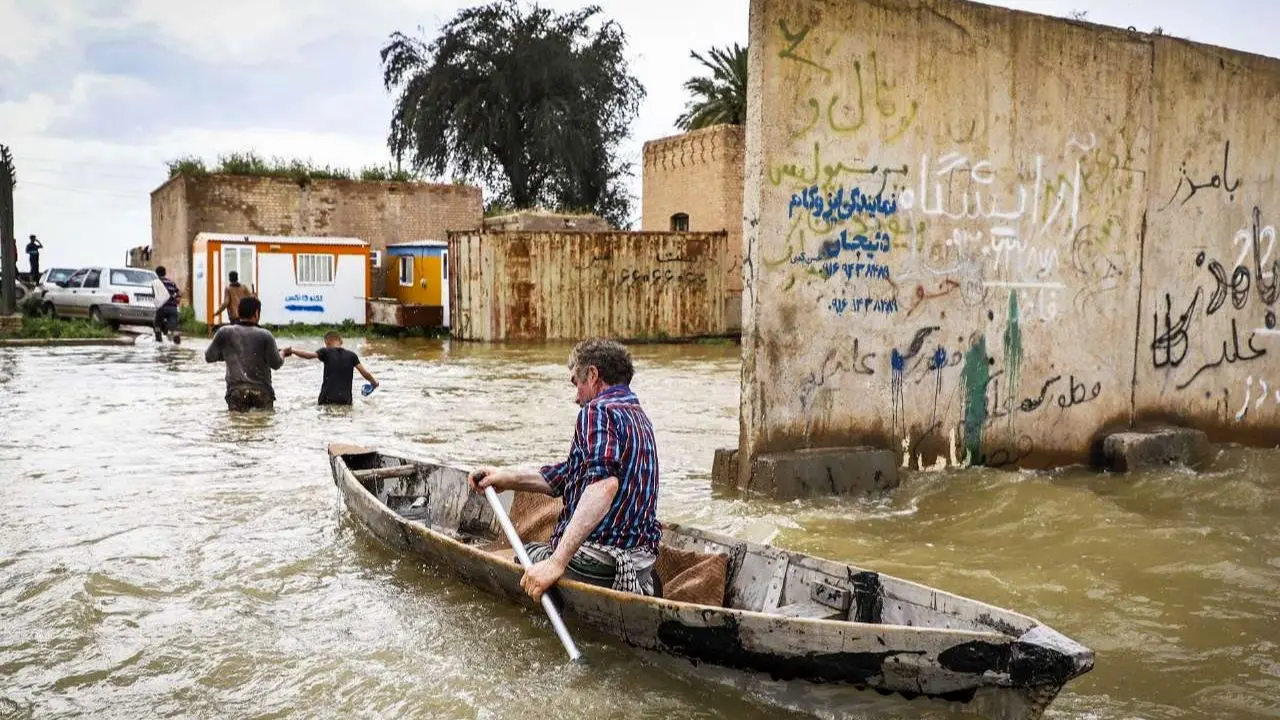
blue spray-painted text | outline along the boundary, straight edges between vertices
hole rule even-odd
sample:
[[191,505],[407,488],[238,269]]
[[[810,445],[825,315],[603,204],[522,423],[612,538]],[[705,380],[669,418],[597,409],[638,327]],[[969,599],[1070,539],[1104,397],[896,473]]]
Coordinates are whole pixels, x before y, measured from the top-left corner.
[[898,304],[896,298],[881,299],[869,297],[856,297],[852,298],[833,298],[828,305],[829,309],[839,316],[862,313],[891,315],[898,312]]
[[856,215],[864,215],[870,217],[894,215],[898,209],[896,194],[885,199],[882,192],[874,196],[864,194],[859,188],[839,188],[833,193],[823,194],[818,186],[814,185],[792,196],[787,217],[792,218],[798,208],[808,212],[815,218],[831,222],[848,220]]

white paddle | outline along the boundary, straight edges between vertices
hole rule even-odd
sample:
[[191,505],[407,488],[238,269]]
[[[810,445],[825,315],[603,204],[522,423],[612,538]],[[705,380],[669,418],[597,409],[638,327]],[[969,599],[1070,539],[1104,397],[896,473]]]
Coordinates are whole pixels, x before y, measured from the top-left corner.
[[[525,548],[493,488],[487,486],[484,490],[485,496],[506,537],[514,550],[521,565],[527,569],[532,563]],[[547,593],[541,595],[541,605],[548,617],[558,637],[569,655],[571,661],[577,662],[581,656],[558,611]]]

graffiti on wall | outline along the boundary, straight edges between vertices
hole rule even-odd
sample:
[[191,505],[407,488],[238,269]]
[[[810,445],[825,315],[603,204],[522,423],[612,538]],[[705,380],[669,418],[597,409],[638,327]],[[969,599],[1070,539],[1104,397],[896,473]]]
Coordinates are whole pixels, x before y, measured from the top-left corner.
[[[1029,339],[1050,336],[1065,316],[1077,319],[1109,310],[1132,271],[1122,247],[1131,241],[1135,189],[1144,172],[1134,168],[1138,134],[1121,125],[1076,128],[1051,145],[1006,151],[979,108],[967,122],[947,121],[945,133],[923,122],[922,101],[892,79],[906,72],[870,48],[852,49],[800,22],[782,22],[775,28],[794,108],[781,129],[796,155],[764,158],[764,179],[785,202],[785,237],[752,260],[779,277],[779,289],[810,302],[818,317],[851,322],[868,321],[904,342],[873,348],[866,337],[832,351],[800,396],[807,423],[821,391],[829,394],[841,376],[861,387],[890,386],[893,436],[903,445],[904,463],[923,467],[922,445],[948,448],[938,463],[1003,465],[1019,462],[1036,449],[1018,423],[1049,413],[1072,413],[1100,401],[1112,385],[1092,367],[1042,365],[1028,373],[1025,361]],[[1190,174],[1200,195],[1215,182]],[[1218,175],[1227,178],[1230,152]],[[1215,184],[1237,188],[1235,177]]]
[[[1261,207],[1254,205],[1247,213],[1247,223],[1230,235],[1230,243],[1223,237],[1196,252],[1193,261],[1197,279],[1193,288],[1166,288],[1151,318],[1150,362],[1155,369],[1163,372],[1175,391],[1204,391],[1206,400],[1215,398],[1215,385],[1221,386],[1222,400],[1214,402],[1221,407],[1223,417],[1243,422],[1267,406],[1269,386],[1260,376],[1257,386],[1251,373],[1241,388],[1236,373],[1219,378],[1219,373],[1238,365],[1250,373],[1268,354],[1267,339],[1278,337],[1276,303],[1280,288],[1280,258],[1276,258],[1276,227],[1266,222]],[[1242,182],[1238,176],[1231,180],[1229,141],[1224,148],[1221,170],[1197,182],[1189,174],[1186,163],[1182,164],[1176,193],[1165,209],[1176,212],[1203,191],[1219,191],[1221,201],[1234,205],[1235,195]],[[1232,390],[1245,399],[1232,402]]]

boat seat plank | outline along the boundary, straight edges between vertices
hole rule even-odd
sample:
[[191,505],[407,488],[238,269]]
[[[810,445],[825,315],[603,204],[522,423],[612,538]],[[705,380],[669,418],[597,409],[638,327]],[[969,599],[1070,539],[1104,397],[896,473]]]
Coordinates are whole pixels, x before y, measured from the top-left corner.
[[762,611],[770,613],[779,608],[783,595],[789,564],[789,557],[781,553],[776,563],[765,594]]
[[418,470],[417,465],[400,465],[396,466],[351,471],[358,480],[375,480],[393,478],[402,478],[411,477],[417,474]]
[[814,619],[842,619],[845,613],[819,602],[810,600],[786,605],[778,608],[771,613],[782,617]]

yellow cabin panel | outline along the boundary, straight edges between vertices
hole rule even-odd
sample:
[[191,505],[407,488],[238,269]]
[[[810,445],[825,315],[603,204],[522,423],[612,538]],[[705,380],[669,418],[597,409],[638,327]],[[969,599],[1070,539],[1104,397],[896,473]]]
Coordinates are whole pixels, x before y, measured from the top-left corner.
[[[405,257],[404,259],[411,261],[412,273],[410,278],[405,278],[404,274],[400,273],[400,280],[397,284],[397,298],[402,304],[413,305],[442,306],[443,292],[442,264],[440,257]],[[397,258],[397,273],[401,270],[401,259]],[[405,279],[409,279],[409,285],[404,284]]]

